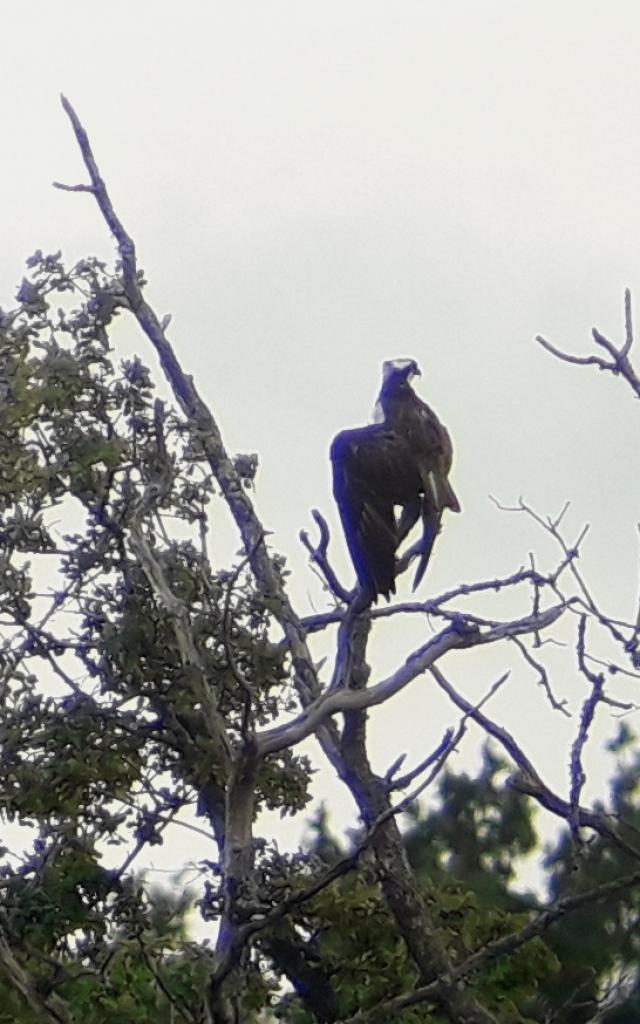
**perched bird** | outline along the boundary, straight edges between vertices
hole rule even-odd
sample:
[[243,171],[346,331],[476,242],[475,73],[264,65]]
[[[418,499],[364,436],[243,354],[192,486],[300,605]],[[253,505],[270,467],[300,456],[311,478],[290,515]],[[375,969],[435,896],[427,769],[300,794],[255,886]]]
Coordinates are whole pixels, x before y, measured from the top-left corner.
[[419,562],[414,581],[414,589],[423,578],[444,508],[460,511],[459,502],[448,479],[452,456],[452,445],[448,433],[435,414],[415,393],[410,384],[411,378],[420,372],[414,360],[404,359],[384,362],[383,381],[377,405],[378,422],[366,427],[343,431],[334,439],[331,449],[334,491],[351,557],[361,586],[369,592],[373,601],[380,593],[388,599],[395,590],[395,556],[399,545],[420,517],[423,531],[419,547]]
[[462,509],[448,477],[451,467],[453,450],[450,436],[432,409],[417,396],[410,384],[411,378],[421,375],[417,362],[410,359],[397,359],[383,363],[383,381],[376,408],[378,419],[407,441],[421,476],[422,488],[419,501],[404,507],[398,527],[399,544],[412,528],[418,517],[422,516],[423,532],[420,558],[413,585],[415,590],[424,575],[435,538],[439,530],[443,509],[448,508],[457,513]]

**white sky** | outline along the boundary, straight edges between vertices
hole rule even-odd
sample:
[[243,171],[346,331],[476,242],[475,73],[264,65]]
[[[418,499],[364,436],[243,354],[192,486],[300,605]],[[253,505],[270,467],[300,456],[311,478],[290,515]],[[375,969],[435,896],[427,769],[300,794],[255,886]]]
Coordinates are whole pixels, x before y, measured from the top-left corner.
[[[323,602],[296,537],[318,505],[334,524],[336,565],[350,573],[330,491],[328,447],[337,430],[366,422],[376,397],[382,359],[410,355],[423,366],[421,392],[447,423],[455,443],[454,481],[464,515],[449,516],[421,592],[426,598],[462,582],[513,572],[535,548],[549,566],[549,543],[521,519],[500,514],[488,500],[489,492],[510,503],[522,494],[542,513],[556,512],[569,497],[572,533],[586,520],[593,524],[582,564],[606,608],[634,618],[638,576],[637,529],[640,488],[636,454],[640,415],[626,386],[588,369],[560,365],[531,341],[537,332],[577,352],[588,352],[592,324],[620,339],[624,287],[640,292],[640,5],[630,0],[443,2],[436,0],[269,0],[173,3],[114,0],[103,10],[85,2],[0,4],[3,76],[0,110],[4,141],[0,170],[0,302],[10,305],[25,259],[35,248],[62,249],[69,262],[92,252],[109,257],[113,247],[91,197],[54,191],[51,180],[79,182],[86,176],[57,95],[63,90],[82,117],[118,211],[136,242],[158,312],[174,314],[169,337],[213,408],[231,451],[260,451],[258,506],[278,548],[290,557],[299,610],[305,615]],[[507,665],[519,666],[491,712],[507,721],[556,787],[566,793],[567,748],[576,725],[551,714],[530,672],[505,647],[451,656],[442,668],[476,698]],[[422,758],[456,717],[427,681],[420,681],[385,711],[372,714],[375,762],[385,768],[403,750]],[[387,672],[425,635],[422,623],[388,629],[374,644],[377,670]],[[585,688],[567,675],[572,652],[552,652],[556,688],[577,706]],[[603,791],[605,770],[595,753],[589,762],[591,795]],[[152,361],[146,341],[130,328],[122,343]],[[337,822],[350,810],[348,798],[331,789]],[[616,693],[632,701],[636,683],[620,682]]]

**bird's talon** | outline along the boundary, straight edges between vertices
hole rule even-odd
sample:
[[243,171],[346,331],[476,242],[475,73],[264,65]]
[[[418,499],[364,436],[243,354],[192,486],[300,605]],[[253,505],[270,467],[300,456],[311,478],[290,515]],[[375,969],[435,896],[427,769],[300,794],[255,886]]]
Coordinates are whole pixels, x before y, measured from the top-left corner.
[[467,621],[463,615],[454,614],[451,619],[451,627],[454,632],[461,636],[467,636],[477,632],[478,628],[477,624]]

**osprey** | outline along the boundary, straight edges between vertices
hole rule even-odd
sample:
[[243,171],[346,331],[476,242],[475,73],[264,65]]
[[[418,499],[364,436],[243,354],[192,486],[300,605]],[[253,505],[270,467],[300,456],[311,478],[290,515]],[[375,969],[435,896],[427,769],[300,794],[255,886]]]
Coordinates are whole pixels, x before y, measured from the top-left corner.
[[377,424],[338,433],[331,447],[333,487],[350,553],[361,586],[369,591],[373,600],[380,594],[388,598],[395,592],[395,555],[397,548],[421,516],[423,529],[418,566],[413,585],[415,589],[424,575],[444,508],[460,511],[459,502],[448,479],[452,458],[452,447],[449,435],[434,413],[413,391],[409,380],[420,373],[415,360],[401,359],[383,363],[383,382],[376,408]]

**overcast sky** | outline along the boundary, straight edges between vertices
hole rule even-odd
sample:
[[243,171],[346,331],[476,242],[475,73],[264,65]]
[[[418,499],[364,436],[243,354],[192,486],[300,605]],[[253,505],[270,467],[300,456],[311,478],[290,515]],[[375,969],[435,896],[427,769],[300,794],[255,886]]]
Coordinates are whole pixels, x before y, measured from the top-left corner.
[[[640,411],[625,383],[557,362],[532,342],[536,332],[576,352],[588,352],[593,324],[617,340],[622,336],[624,287],[640,293],[640,7],[634,0],[503,2],[419,0],[267,0],[212,2],[112,1],[103,9],[82,1],[0,5],[3,46],[0,303],[10,305],[27,256],[36,248],[62,251],[70,261],[93,252],[109,258],[113,245],[90,196],[57,192],[50,181],[84,181],[80,156],[57,96],[64,91],[83,119],[118,212],[136,241],[158,314],[173,313],[170,336],[186,370],[194,373],[232,451],[260,451],[257,503],[277,547],[290,558],[299,610],[305,615],[323,602],[296,537],[314,505],[322,508],[335,528],[335,561],[345,578],[351,573],[331,497],[327,448],[338,429],[366,423],[375,400],[383,358],[415,357],[424,371],[419,389],[450,429],[455,444],[454,483],[464,514],[448,517],[420,594],[430,597],[459,583],[513,572],[536,550],[543,566],[552,564],[549,542],[521,518],[498,513],[487,495],[512,503],[521,494],[546,515],[570,499],[569,533],[592,523],[582,563],[607,609],[634,618],[638,583],[637,529],[640,489],[636,452]],[[519,666],[494,706],[560,791],[566,792],[567,747],[576,725],[551,714],[531,673],[506,649],[452,656],[442,668],[476,698],[506,666]],[[385,769],[401,751],[423,757],[456,717],[425,680],[372,720],[376,765]],[[388,628],[374,644],[377,672],[393,669],[410,641],[424,641],[426,624]],[[569,651],[554,682],[576,710],[585,690],[567,675]],[[147,342],[130,325],[120,341],[153,363]],[[591,795],[603,792],[606,771],[591,758]],[[335,793],[336,819],[350,810],[347,798]],[[633,700],[635,684],[629,679],[617,694]]]

